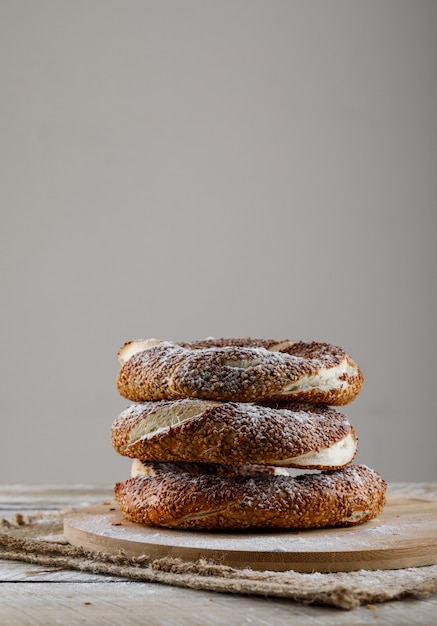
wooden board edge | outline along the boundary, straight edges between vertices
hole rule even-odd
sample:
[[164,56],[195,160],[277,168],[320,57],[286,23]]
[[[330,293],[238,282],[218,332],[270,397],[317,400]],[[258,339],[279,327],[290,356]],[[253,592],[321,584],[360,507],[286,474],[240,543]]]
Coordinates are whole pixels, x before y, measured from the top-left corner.
[[[64,520],[64,535],[71,545],[84,548],[93,552],[101,552],[116,554],[124,553],[128,557],[146,556],[150,561],[167,557],[177,558],[187,561],[205,560],[239,569],[249,568],[260,571],[284,571],[291,570],[303,573],[319,572],[324,573],[347,572],[361,570],[399,569],[437,564],[437,546],[431,546],[426,542],[415,542],[413,546],[407,540],[404,546],[389,549],[361,550],[342,550],[335,553],[322,551],[315,553],[277,551],[265,552],[230,550],[219,551],[215,549],[186,547],[182,546],[153,544],[131,540],[127,541],[121,540],[122,548],[116,546],[113,538],[76,527],[74,523],[74,512]],[[93,510],[100,505],[95,505],[87,509]],[[84,509],[76,512],[83,515]]]

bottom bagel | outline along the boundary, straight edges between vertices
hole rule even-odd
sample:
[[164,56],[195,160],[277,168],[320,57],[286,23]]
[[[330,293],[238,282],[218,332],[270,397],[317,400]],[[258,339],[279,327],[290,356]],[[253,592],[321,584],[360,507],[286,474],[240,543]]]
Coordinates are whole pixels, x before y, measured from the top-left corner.
[[352,526],[375,518],[382,510],[385,503],[386,483],[377,472],[363,465],[352,465],[339,470],[300,475],[296,477],[274,474],[274,469],[257,466],[228,466],[211,464],[140,462],[135,460],[132,477],[115,485],[115,496],[126,519],[150,526],[199,530],[285,529],[293,530],[331,526]]

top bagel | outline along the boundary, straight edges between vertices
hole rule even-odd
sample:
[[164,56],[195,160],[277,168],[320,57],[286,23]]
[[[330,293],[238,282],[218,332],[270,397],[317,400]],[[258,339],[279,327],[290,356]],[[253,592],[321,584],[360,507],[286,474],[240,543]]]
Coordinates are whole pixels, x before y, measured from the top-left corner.
[[288,400],[336,405],[349,404],[360,392],[363,381],[362,372],[355,362],[341,348],[327,343],[260,339],[215,339],[209,338],[204,340],[178,343],[153,340],[141,340],[125,343],[117,355],[122,366],[116,380],[119,393],[124,397],[135,402],[168,399],[197,398],[225,401],[246,402],[279,402]]

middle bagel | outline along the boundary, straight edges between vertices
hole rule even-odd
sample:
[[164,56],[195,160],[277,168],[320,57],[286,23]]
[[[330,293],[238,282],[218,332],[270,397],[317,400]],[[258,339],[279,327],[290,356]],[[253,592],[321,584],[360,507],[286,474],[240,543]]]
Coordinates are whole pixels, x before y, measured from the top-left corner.
[[121,413],[112,425],[112,444],[117,452],[127,457],[151,461],[180,461],[216,463],[231,465],[256,464],[313,469],[334,469],[346,466],[353,460],[357,451],[357,436],[346,416],[331,407],[290,402],[282,406],[232,402],[221,402],[192,399],[135,403]]

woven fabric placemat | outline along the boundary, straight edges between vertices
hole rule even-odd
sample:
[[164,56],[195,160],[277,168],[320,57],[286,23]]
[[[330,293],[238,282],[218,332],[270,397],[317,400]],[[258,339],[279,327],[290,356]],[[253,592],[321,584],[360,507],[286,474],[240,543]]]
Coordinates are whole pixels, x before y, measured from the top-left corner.
[[194,589],[268,597],[288,598],[296,602],[323,604],[345,609],[353,609],[363,605],[404,598],[423,598],[437,591],[437,565],[431,566],[393,570],[359,571],[344,573],[317,573],[305,574],[292,571],[279,572],[238,569],[201,560],[192,562],[167,557],[150,561],[146,557],[129,558],[124,554],[113,555],[86,550],[69,544],[63,534],[63,521],[66,511],[26,515],[18,514],[11,520],[0,520],[0,558],[18,560],[60,569],[72,569],[90,573],[116,576],[139,582],[156,582]]

